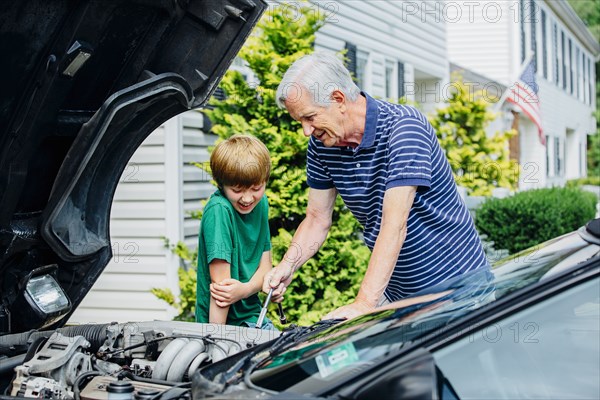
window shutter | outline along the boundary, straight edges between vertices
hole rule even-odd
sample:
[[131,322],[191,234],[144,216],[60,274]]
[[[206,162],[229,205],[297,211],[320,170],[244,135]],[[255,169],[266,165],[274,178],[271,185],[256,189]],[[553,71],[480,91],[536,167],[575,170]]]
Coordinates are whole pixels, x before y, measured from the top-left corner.
[[521,62],[522,64],[525,60],[526,56],[526,52],[525,29],[525,0],[520,0],[520,14],[519,12],[520,20],[520,41],[521,47],[520,45],[521,53]]
[[214,98],[218,100],[222,101],[226,99],[226,96],[224,90],[220,87],[219,87],[214,91],[213,96]]
[[404,63],[400,62],[399,61],[397,66],[398,76],[398,98],[402,98],[405,94],[404,87],[405,87],[404,76]]
[[548,64],[547,60],[548,56],[548,52],[547,49],[548,45],[546,29],[546,14],[544,10],[542,10],[541,18],[542,38],[542,62],[543,74],[544,78],[548,79]]
[[537,48],[536,25],[536,17],[537,19],[536,6],[537,6],[535,0],[530,0],[531,17],[529,21],[530,25],[531,42],[530,45],[532,52],[534,71],[536,72],[538,71],[537,64]]
[[553,41],[554,63],[554,80],[557,86],[561,85],[560,84],[559,81],[559,71],[560,65],[559,67],[558,46],[558,41],[557,24],[553,22]]
[[346,60],[345,62],[348,69],[353,77],[356,78],[357,66],[357,60],[356,56],[357,50],[357,46],[348,42],[346,42],[345,46],[346,52],[345,56]]

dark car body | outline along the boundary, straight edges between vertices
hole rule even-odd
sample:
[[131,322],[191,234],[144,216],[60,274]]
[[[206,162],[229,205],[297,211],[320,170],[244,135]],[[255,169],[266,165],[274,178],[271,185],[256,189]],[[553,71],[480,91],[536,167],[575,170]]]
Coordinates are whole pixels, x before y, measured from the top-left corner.
[[325,323],[300,331],[286,332],[260,356],[246,357],[240,354],[207,367],[194,377],[196,397],[201,398],[211,393],[205,382],[223,382],[224,376],[230,381],[220,389],[222,399],[257,398],[266,393],[275,398],[382,399],[433,399],[600,398],[600,218],[577,231],[552,240],[498,262],[492,272],[476,271],[391,305],[386,309],[331,326]]
[[600,392],[600,218],[579,229],[497,262],[492,270],[474,271],[363,316],[348,321],[328,320],[306,327],[291,326],[280,334],[246,328],[167,321],[133,322],[125,324],[84,325],[0,336],[0,382],[4,393],[16,397],[50,397],[62,399],[105,399],[116,391],[125,398],[264,399],[508,399],[523,398],[598,399]]

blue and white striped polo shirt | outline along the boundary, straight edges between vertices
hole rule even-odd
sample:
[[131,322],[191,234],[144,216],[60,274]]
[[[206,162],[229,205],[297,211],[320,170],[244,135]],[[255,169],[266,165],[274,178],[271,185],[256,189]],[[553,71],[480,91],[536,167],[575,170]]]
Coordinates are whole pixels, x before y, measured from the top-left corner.
[[349,209],[364,228],[364,242],[372,250],[380,230],[384,193],[387,189],[399,186],[417,186],[416,196],[408,218],[407,235],[385,294],[388,300],[394,301],[471,270],[482,267],[489,268],[480,240],[476,232],[470,215],[458,193],[449,164],[438,142],[435,132],[423,114],[412,107],[392,104],[374,99],[364,93],[367,99],[367,112],[364,134],[359,147],[326,147],[314,137],[310,138],[307,155],[307,181],[310,188],[325,189],[335,187]]

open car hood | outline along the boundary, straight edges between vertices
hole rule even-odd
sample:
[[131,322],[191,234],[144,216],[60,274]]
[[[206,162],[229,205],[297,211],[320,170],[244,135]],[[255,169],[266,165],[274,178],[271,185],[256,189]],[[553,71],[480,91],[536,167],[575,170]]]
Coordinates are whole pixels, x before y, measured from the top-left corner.
[[5,61],[0,65],[2,88],[0,96],[0,334],[62,325],[88,292],[112,256],[109,233],[109,219],[112,200],[119,179],[130,157],[146,137],[164,121],[184,111],[204,105],[266,7],[261,0],[122,0],[73,1],[22,0],[4,3],[0,11],[0,53]]

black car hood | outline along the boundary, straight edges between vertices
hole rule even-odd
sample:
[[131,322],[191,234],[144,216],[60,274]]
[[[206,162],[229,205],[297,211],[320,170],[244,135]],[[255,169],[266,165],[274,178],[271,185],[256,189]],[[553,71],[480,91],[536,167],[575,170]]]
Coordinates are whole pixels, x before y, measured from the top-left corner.
[[[109,219],[112,200],[118,181],[130,157],[145,138],[164,121],[182,112],[204,105],[266,7],[261,0],[123,0],[70,1],[24,0],[3,3],[0,12],[0,50],[4,61],[0,66],[0,235],[0,333],[18,332],[43,327],[61,326],[88,292],[111,258]],[[43,274],[52,275],[71,302],[68,310],[42,316],[31,311],[25,293],[28,281]]]

